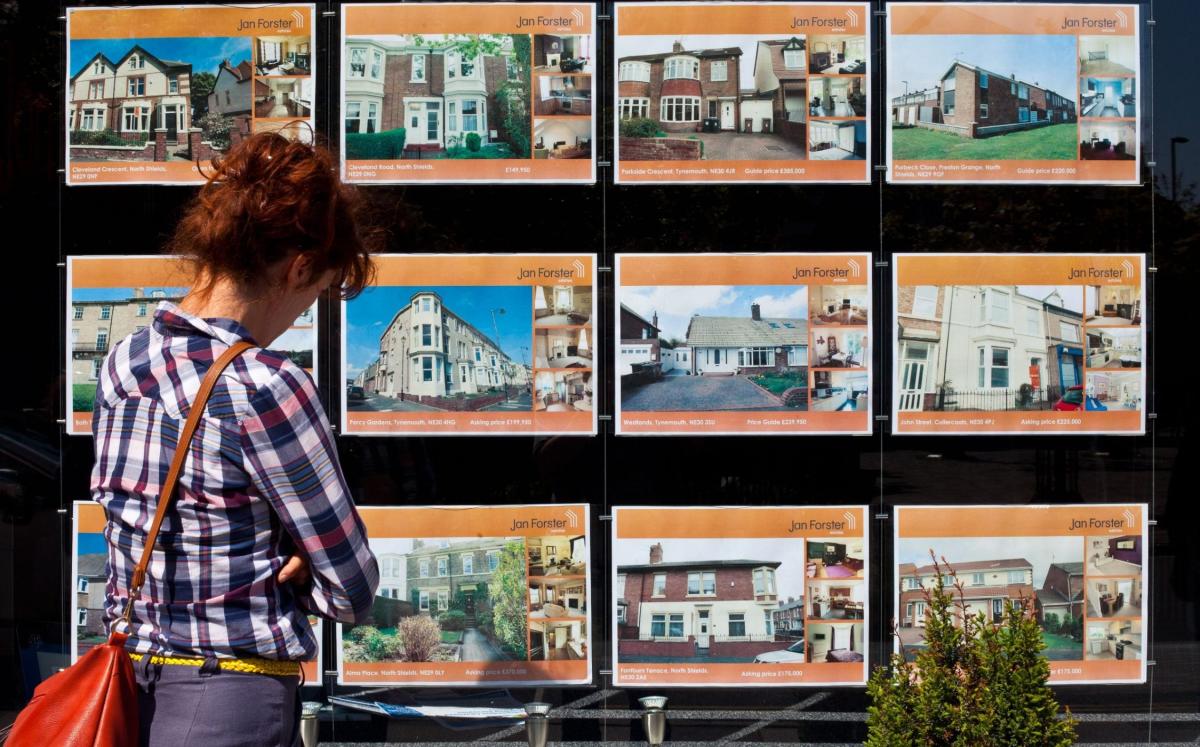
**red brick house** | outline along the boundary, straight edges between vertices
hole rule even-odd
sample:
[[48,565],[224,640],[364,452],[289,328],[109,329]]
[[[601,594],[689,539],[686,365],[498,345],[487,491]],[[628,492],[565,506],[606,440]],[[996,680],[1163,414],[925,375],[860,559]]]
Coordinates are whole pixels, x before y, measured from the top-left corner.
[[645,374],[655,377],[659,376],[661,363],[661,345],[657,314],[653,314],[651,320],[647,320],[625,304],[621,304],[619,328],[620,334],[620,344],[618,358],[618,365],[620,376],[634,373]]
[[648,118],[656,120],[665,132],[688,132],[697,130],[705,117],[718,119],[722,130],[732,131],[739,130],[740,117],[739,102],[740,59],[743,52],[739,47],[685,50],[681,42],[675,41],[671,52],[621,57],[618,61],[618,111],[621,119]]
[[946,295],[943,286],[926,285],[922,286],[901,286],[897,287],[896,308],[897,338],[896,352],[900,359],[897,368],[898,381],[895,390],[897,411],[917,411],[935,409],[943,319],[943,311]]
[[[969,616],[981,611],[992,621],[1000,620],[1008,601],[1033,600],[1035,595],[1032,563],[1022,558],[942,564],[943,573],[954,572],[963,586],[963,595]],[[898,612],[901,628],[923,628],[926,610],[925,590],[931,588],[937,569],[932,565],[916,566],[910,562],[899,565],[900,598]],[[956,602],[959,595],[955,592]]]
[[1043,587],[1036,592],[1037,606],[1037,615],[1039,622],[1043,622],[1047,614],[1055,614],[1060,621],[1068,617],[1082,617],[1084,605],[1084,565],[1081,561],[1072,563],[1054,563],[1050,565]]
[[637,661],[639,657],[716,657],[751,660],[759,654],[779,649],[774,628],[774,613],[778,606],[776,574],[781,561],[742,559],[664,562],[662,545],[656,544],[649,546],[649,563],[621,565],[617,568],[617,610],[618,654],[622,661]]
[[110,130],[130,141],[151,141],[156,130],[165,130],[168,143],[177,142],[180,132],[184,133],[184,141],[192,125],[191,116],[190,85],[193,66],[189,62],[160,59],[139,45],[133,45],[123,56],[114,61],[101,53],[95,55],[79,68],[69,81],[68,126],[69,131],[95,131]]

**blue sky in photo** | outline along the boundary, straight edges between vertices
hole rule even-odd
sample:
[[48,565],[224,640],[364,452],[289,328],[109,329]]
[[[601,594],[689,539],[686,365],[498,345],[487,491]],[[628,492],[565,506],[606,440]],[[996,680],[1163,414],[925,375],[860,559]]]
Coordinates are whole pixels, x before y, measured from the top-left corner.
[[904,95],[906,79],[909,92],[930,88],[937,84],[956,59],[1003,76],[1015,75],[1018,80],[1048,88],[1068,98],[1076,97],[1078,89],[1076,43],[1074,35],[894,35],[889,38],[887,76],[887,99]]
[[[131,287],[120,287],[116,288],[73,288],[71,292],[71,298],[73,302],[105,301],[118,301],[133,298],[135,290]],[[156,291],[163,291],[167,297],[180,297],[186,294],[189,289],[184,287],[144,287],[143,290],[147,300],[156,304],[160,299],[153,298],[152,294]]]
[[70,58],[69,73],[72,77],[98,53],[102,53],[116,64],[134,45],[138,45],[156,57],[167,60],[190,62],[194,73],[209,72],[215,75],[222,60],[227,59],[234,65],[251,60],[252,41],[251,37],[165,37],[161,38],[127,39],[103,39],[71,40],[70,45]]
[[1084,543],[1081,537],[1006,537],[923,538],[903,538],[896,541],[896,564],[913,563],[919,567],[931,564],[930,552],[931,548],[940,559],[944,558],[952,564],[990,560],[1019,558],[1029,561],[1033,567],[1033,587],[1041,589],[1051,563],[1080,563],[1084,561]]
[[[461,317],[490,339],[495,340],[497,327],[501,338],[497,341],[503,351],[515,361],[530,362],[532,339],[532,291],[530,286],[386,286],[366,288],[361,295],[346,304],[347,377],[352,377],[378,357],[380,337],[397,312],[407,304],[416,292],[431,291],[441,296],[446,309]],[[490,309],[504,308],[505,314],[496,314],[494,328]]]
[[648,321],[657,312],[662,336],[668,339],[684,340],[691,317],[695,314],[709,316],[750,317],[752,303],[759,303],[762,317],[808,319],[807,285],[741,286],[673,286],[622,286],[619,290],[620,302],[628,306]]
[[99,554],[103,554],[107,552],[107,545],[103,533],[85,533],[81,532],[78,534],[77,547],[77,555]]

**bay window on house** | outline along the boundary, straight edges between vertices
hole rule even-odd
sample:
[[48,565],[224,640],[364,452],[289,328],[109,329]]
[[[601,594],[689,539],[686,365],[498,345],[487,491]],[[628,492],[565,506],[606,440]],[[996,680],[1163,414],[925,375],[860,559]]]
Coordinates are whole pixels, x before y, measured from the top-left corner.
[[429,382],[433,381],[433,358],[430,356],[422,356],[422,381]]
[[688,79],[699,80],[699,59],[687,56],[669,57],[664,64],[664,79]]
[[379,80],[382,72],[383,54],[379,49],[371,49],[371,56],[370,77],[374,80]]
[[753,572],[754,592],[756,596],[767,595],[774,595],[776,587],[775,580],[775,571],[771,568],[756,568]]
[[379,111],[377,102],[368,102],[368,107],[367,116],[365,122],[367,133],[374,133],[378,131],[379,127]]
[[362,117],[362,104],[359,102],[348,102],[346,104],[346,108],[344,116],[346,133],[356,133],[360,132]]
[[366,78],[367,53],[367,48],[363,47],[351,47],[349,58],[349,78]]
[[660,111],[660,120],[664,122],[697,122],[700,118],[700,98],[689,96],[670,96],[661,98]]
[[635,97],[620,97],[618,104],[620,119],[642,118],[647,117],[649,113],[649,98]]
[[752,366],[757,367],[774,365],[774,349],[767,347],[757,347],[744,349],[738,351],[738,362],[739,366]]
[[636,61],[626,61],[619,64],[619,81],[649,82],[650,78],[650,64],[646,62]]

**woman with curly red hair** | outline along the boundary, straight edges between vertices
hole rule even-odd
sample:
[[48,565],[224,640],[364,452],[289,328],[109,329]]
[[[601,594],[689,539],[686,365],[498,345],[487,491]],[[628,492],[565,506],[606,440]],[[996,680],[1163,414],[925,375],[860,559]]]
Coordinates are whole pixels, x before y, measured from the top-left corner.
[[183,423],[209,367],[232,345],[251,343],[221,374],[200,418],[150,561],[146,583],[130,606],[128,647],[138,678],[142,745],[299,745],[299,664],[318,650],[309,614],[349,623],[361,621],[370,609],[378,581],[377,565],[343,477],[329,424],[309,373],[269,347],[328,288],[355,295],[370,279],[373,267],[356,219],[360,205],[354,191],[339,181],[330,152],[274,134],[255,134],[221,158],[179,224],[168,248],[194,265],[195,285],[178,305],[162,301],[151,325],[116,344],[101,369],[93,423],[96,457],[90,489],[106,511],[109,577],[106,589],[106,621],[113,626],[130,602],[134,566],[140,558]]

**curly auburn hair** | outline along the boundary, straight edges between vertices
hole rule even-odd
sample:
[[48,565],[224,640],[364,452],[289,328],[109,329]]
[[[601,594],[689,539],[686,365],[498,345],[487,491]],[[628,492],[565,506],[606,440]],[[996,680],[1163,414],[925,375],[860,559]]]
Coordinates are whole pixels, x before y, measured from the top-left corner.
[[228,278],[242,287],[257,287],[268,276],[268,268],[295,251],[311,255],[313,278],[335,270],[335,285],[346,299],[356,296],[373,278],[372,246],[358,222],[363,209],[357,190],[339,180],[334,156],[326,148],[292,140],[272,131],[251,135],[222,157],[213,159],[213,170],[187,209],[168,244],[168,251],[193,262],[198,276],[193,290],[204,295],[218,278]]

